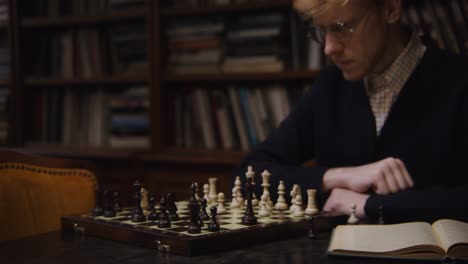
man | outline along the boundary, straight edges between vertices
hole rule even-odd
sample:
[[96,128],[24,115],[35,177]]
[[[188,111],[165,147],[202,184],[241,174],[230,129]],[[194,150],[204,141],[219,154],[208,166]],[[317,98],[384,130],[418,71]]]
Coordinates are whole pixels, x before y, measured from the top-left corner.
[[[294,8],[310,26],[310,34],[324,45],[324,51],[334,65],[323,68],[311,90],[306,93],[279,128],[273,131],[267,140],[257,146],[236,171],[237,176],[242,174],[247,165],[253,165],[258,174],[265,169],[270,171],[274,181],[284,180],[290,186],[295,183],[301,184],[302,189],[315,188],[325,198],[323,209],[338,215],[350,214],[350,203],[357,204],[356,214],[360,219],[377,217],[378,207],[383,206],[385,222],[420,220],[430,221],[445,217],[468,219],[468,173],[465,169],[468,159],[468,59],[439,49],[430,44],[424,45],[418,36],[401,23],[402,0],[294,0]],[[300,166],[305,162],[314,159],[317,165],[312,167]]]

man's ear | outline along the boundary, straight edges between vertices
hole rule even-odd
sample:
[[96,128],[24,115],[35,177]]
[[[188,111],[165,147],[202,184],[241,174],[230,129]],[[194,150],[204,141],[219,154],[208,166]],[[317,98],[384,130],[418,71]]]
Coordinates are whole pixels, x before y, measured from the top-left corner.
[[386,0],[384,8],[385,8],[385,12],[384,12],[386,19],[387,23],[391,24],[395,23],[400,20],[403,11],[402,6],[402,1],[400,0]]

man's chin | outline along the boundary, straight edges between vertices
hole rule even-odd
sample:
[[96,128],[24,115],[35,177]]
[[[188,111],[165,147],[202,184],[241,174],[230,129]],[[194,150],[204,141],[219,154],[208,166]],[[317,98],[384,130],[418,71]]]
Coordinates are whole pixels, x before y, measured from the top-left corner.
[[355,71],[348,71],[342,70],[343,78],[349,81],[356,81],[361,80],[364,76],[361,74]]

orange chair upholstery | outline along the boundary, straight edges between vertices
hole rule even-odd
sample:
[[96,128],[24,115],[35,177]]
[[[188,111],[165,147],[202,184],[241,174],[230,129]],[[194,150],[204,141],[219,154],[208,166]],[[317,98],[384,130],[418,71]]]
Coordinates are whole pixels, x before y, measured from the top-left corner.
[[92,171],[92,165],[83,161],[46,157],[7,150],[0,150],[0,242],[57,230],[61,229],[61,216],[89,212],[94,207],[97,182],[95,175]]

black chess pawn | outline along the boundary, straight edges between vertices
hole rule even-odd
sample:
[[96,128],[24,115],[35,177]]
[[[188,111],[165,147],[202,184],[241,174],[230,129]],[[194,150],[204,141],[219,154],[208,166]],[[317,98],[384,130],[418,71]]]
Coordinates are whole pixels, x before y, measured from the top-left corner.
[[156,199],[152,193],[151,192],[148,196],[149,212],[147,219],[151,221],[154,221],[158,219],[158,214],[157,216],[155,205],[156,207]]
[[141,199],[142,201],[141,192],[141,188],[142,188],[141,184],[137,179],[133,185],[134,192],[135,206],[131,219],[132,222],[144,222],[146,219],[145,214],[144,216],[143,211],[141,205]]
[[211,220],[208,226],[207,230],[213,232],[221,231],[220,230],[220,225],[218,223],[216,218],[217,214],[217,208],[216,206],[212,206],[210,209],[211,215]]
[[243,218],[242,217],[241,223],[245,225],[253,225],[257,224],[257,220],[254,214],[252,203],[253,195],[253,189],[252,178],[248,178],[246,183],[245,186],[246,198],[247,204],[245,212]]
[[199,214],[200,216],[200,207],[196,201],[190,201],[188,206],[190,214],[190,221],[187,230],[188,233],[193,234],[197,234],[201,232],[200,219]]
[[95,206],[92,211],[92,215],[96,216],[100,216],[103,215],[102,200],[102,194],[100,189],[98,188],[96,188],[95,191]]
[[166,196],[163,194],[160,201],[160,213],[158,222],[157,226],[160,228],[167,228],[171,227],[171,223],[168,215],[166,209],[167,211],[167,205]]
[[210,220],[210,216],[208,214],[206,210],[207,206],[207,201],[206,199],[202,199],[201,204],[200,217],[203,221],[207,221]]
[[170,191],[167,195],[167,208],[169,212],[169,218],[171,221],[175,221],[179,220],[179,216],[177,213],[178,209],[176,204],[175,201],[175,193],[171,192]]
[[310,239],[314,239],[316,238],[315,225],[315,221],[314,217],[310,216],[307,219],[308,227],[308,231],[306,235],[306,237]]
[[116,216],[116,212],[114,210],[112,205],[113,199],[112,192],[111,192],[108,190],[104,190],[103,192],[104,204],[103,202],[104,206],[103,216],[106,217],[114,217]]
[[119,196],[119,192],[115,191],[114,193],[113,191],[113,208],[115,212],[122,212],[122,207]]

